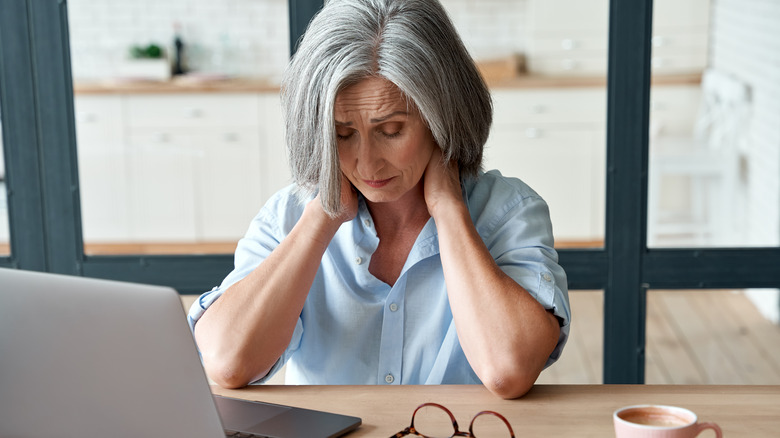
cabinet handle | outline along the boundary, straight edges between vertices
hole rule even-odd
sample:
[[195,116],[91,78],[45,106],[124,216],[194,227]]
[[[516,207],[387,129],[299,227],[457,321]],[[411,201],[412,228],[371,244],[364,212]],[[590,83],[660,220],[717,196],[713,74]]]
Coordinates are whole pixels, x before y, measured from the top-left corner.
[[651,60],[651,66],[654,68],[661,68],[666,67],[668,63],[664,58],[660,57],[653,57]]
[[541,114],[546,112],[546,108],[544,105],[540,104],[536,104],[531,107],[530,112],[533,114]]
[[561,61],[561,66],[563,70],[574,70],[578,65],[577,61],[576,61],[572,59],[565,59]]
[[188,108],[186,112],[187,117],[192,118],[199,118],[203,116],[203,110],[199,108]]
[[96,118],[97,118],[95,114],[94,113],[84,112],[78,112],[77,115],[77,121],[80,123],[90,123],[95,122]]
[[651,101],[651,111],[664,111],[668,108],[665,102],[657,101]]
[[163,133],[157,133],[155,136],[155,141],[158,143],[168,143],[170,139],[170,137],[168,133],[167,133],[161,132]]
[[666,46],[670,44],[670,39],[667,37],[661,35],[657,35],[652,37],[651,42],[652,46],[655,47],[661,47]]
[[578,44],[576,40],[568,38],[561,40],[561,48],[564,50],[573,50],[578,47],[579,44]]
[[223,135],[223,137],[224,141],[232,143],[236,142],[239,140],[239,136],[237,133],[233,132],[228,132]]
[[542,130],[541,130],[537,128],[526,128],[525,130],[525,134],[526,138],[532,139],[539,138],[542,136]]

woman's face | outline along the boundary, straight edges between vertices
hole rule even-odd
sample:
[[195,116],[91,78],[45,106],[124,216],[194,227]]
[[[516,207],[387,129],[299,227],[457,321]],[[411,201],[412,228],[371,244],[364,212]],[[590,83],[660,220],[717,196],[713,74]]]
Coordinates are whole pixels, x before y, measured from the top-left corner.
[[393,83],[381,78],[367,78],[342,90],[337,96],[334,111],[341,170],[355,187],[371,202],[389,202],[396,201],[419,184],[436,145],[428,127],[413,104],[408,105],[400,90]]

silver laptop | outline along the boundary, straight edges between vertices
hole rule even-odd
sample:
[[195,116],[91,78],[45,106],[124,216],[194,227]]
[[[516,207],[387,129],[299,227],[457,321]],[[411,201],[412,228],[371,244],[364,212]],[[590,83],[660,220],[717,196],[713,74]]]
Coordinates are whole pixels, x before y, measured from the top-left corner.
[[212,396],[178,294],[170,288],[0,268],[0,437],[164,437],[217,438],[238,433],[258,436],[304,438],[339,436],[358,427],[360,418],[317,411]]

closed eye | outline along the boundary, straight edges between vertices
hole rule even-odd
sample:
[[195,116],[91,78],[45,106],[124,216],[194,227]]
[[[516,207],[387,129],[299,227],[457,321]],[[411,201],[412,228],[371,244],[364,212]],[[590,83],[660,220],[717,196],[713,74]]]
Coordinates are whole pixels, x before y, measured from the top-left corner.
[[399,131],[394,132],[390,133],[382,131],[381,134],[387,138],[395,138],[399,136],[400,136],[401,132]]
[[354,129],[337,128],[336,130],[337,140],[342,141],[344,141],[350,139],[354,134]]
[[403,123],[395,122],[390,122],[388,123],[384,123],[379,131],[384,137],[389,138],[394,138],[399,136],[403,127]]

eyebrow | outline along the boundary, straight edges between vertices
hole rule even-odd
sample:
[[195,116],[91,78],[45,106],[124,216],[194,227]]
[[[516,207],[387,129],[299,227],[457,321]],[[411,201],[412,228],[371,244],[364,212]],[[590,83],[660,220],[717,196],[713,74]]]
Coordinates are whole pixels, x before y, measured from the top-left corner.
[[[400,111],[395,111],[387,115],[381,117],[369,119],[370,123],[380,123],[385,121],[395,116],[400,115],[404,115],[408,116],[408,112],[399,110]],[[342,126],[351,126],[354,122],[341,122],[336,120],[335,123]]]

